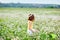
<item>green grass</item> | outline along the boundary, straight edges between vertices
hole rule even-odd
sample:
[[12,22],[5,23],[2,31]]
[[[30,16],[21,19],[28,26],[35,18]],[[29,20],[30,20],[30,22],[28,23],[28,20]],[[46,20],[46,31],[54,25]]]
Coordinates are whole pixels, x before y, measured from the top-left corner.
[[[60,9],[58,9],[54,8],[56,9],[52,8],[54,9],[48,8],[0,8],[0,39],[3,38],[5,40],[10,40],[14,38],[18,39],[19,40],[60,40]],[[30,37],[27,33],[27,23],[28,19],[27,21],[28,15],[29,13],[30,15],[30,13],[35,15],[35,19],[34,26],[35,29],[39,30],[39,33],[35,33],[31,36]],[[16,38],[17,37],[19,38]]]

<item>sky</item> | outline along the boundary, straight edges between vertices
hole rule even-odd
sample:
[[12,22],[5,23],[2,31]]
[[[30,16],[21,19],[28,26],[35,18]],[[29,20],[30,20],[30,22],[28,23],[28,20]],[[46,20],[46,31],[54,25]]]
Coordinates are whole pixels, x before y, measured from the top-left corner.
[[43,4],[60,4],[60,0],[0,0],[1,3],[32,3]]

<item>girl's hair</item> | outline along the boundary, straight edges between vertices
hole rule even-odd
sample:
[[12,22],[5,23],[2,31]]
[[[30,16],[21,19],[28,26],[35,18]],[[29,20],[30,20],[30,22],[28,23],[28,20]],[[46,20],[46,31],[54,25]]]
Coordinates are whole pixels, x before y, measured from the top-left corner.
[[33,14],[29,14],[28,19],[28,20],[33,21],[34,21],[35,18]]

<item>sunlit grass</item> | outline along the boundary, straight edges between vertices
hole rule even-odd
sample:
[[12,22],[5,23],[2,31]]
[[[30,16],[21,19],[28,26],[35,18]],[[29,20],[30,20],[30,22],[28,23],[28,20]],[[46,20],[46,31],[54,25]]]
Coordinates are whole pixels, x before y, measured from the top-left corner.
[[[2,9],[1,7],[0,12],[0,38],[3,38],[5,40],[10,40],[14,38],[16,38],[18,40],[59,40],[60,38],[60,9],[53,9],[47,8],[49,9],[43,8],[39,9],[41,8],[15,8],[17,9],[13,8],[9,9],[11,8],[4,9],[6,8]],[[35,15],[35,17],[34,28],[40,31],[38,32],[40,33],[35,33],[31,36],[30,37],[27,33],[27,23],[28,19],[27,21],[28,15],[29,14],[31,13]]]

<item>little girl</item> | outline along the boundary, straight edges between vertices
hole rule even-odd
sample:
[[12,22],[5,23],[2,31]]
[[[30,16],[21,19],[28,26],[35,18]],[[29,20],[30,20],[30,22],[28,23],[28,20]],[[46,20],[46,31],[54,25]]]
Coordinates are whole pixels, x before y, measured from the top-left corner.
[[38,30],[33,29],[33,23],[35,19],[34,15],[33,14],[29,14],[28,19],[28,30],[27,31],[29,35],[30,33],[30,35],[37,31]]

